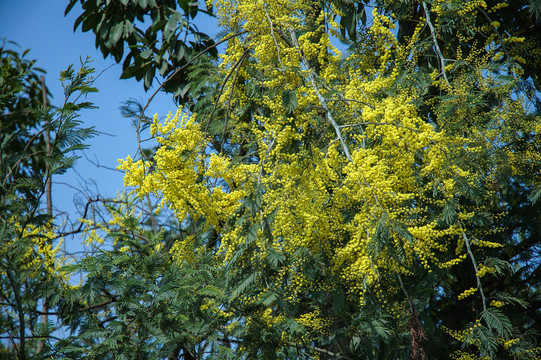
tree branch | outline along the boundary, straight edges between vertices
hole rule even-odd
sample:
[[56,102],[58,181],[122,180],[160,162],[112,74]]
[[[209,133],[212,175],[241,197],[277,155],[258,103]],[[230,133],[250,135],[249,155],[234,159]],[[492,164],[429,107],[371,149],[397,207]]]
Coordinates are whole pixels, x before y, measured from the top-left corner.
[[359,103],[367,106],[371,108],[371,109],[375,109],[375,106],[374,106],[370,104],[359,100],[343,98],[344,99],[326,99],[326,101],[337,101],[352,102]]
[[486,303],[486,299],[480,278],[478,275],[478,269],[475,257],[471,249],[470,242],[466,233],[464,226],[461,221],[460,226],[461,224],[462,235],[466,246],[467,252],[471,260],[474,269],[477,282],[477,287],[479,290],[482,299],[483,311],[486,311],[487,307]]
[[146,110],[154,98],[157,94],[165,85],[169,81],[177,75],[181,71],[187,67],[204,54],[211,49],[216,47],[226,41],[234,37],[236,37],[246,33],[246,31],[242,31],[228,36],[214,44],[208,47],[196,55],[192,58],[185,64],[174,71],[154,92],[149,98],[146,103],[144,107],[143,107],[139,116],[136,128],[136,134],[138,146],[138,150],[140,154],[144,157],[145,156],[140,146],[141,142],[140,135],[140,131],[141,121],[144,116]]
[[435,28],[434,27],[431,21],[430,17],[430,13],[427,6],[425,2],[423,1],[422,3],[424,11],[425,11],[426,19],[428,26],[429,26],[432,38],[434,44],[434,48],[440,61],[440,63],[442,74],[447,84],[449,85],[449,81],[446,74],[445,67],[445,63],[446,59],[444,58],[439,46],[436,36]]
[[303,54],[301,50],[294,30],[290,28],[290,32],[293,43],[298,50],[303,65],[307,71],[309,79],[313,89],[317,96],[322,106],[326,113],[328,121],[331,123],[334,128],[338,138],[341,144],[347,159],[352,163],[352,158],[350,154],[349,150],[341,133],[340,129],[338,125],[334,119],[325,99],[321,94],[315,80],[315,78],[311,68]]
[[[208,47],[189,60],[188,62],[173,72],[156,90],[151,96],[143,108],[141,112],[140,118],[141,118],[153,99],[156,95],[163,87],[163,86],[180,72],[201,56],[211,49],[234,37],[239,36],[247,32],[246,31],[242,31],[231,35]],[[137,127],[139,128],[140,121]]]
[[278,56],[278,62],[279,62],[282,69],[284,68],[284,67],[281,61],[281,54],[280,49],[273,30],[274,26],[272,21],[268,13],[266,3],[264,3],[263,6],[264,11],[269,22],[270,26],[271,35],[274,41]]

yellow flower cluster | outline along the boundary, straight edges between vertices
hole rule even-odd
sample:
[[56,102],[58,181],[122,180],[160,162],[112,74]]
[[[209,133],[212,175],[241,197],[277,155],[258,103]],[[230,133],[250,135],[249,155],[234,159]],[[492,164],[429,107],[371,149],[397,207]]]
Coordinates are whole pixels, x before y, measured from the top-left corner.
[[511,348],[514,345],[518,344],[520,342],[520,338],[513,338],[515,339],[504,340],[503,343],[504,348],[507,349]]
[[497,271],[496,268],[490,266],[486,266],[482,264],[480,264],[476,275],[481,278],[482,277],[488,274],[494,273]]
[[478,355],[459,350],[456,350],[450,357],[454,360],[491,360],[490,357],[483,356],[483,357]]
[[481,322],[478,318],[475,322],[470,325],[467,329],[461,330],[454,330],[450,329],[445,326],[442,326],[442,329],[449,335],[457,340],[461,342],[465,341],[466,337],[471,336],[474,331],[482,326]]
[[[153,160],[155,164],[152,168],[148,161],[140,160],[135,162],[129,157],[124,160],[119,160],[118,170],[125,170],[125,186],[135,186],[134,191],[140,198],[152,194],[161,199],[158,210],[167,205],[174,211],[178,219],[182,221],[189,215],[196,219],[205,216],[209,225],[216,226],[230,216],[239,205],[245,193],[241,188],[235,188],[235,183],[242,183],[246,175],[241,166],[236,172],[232,173],[228,171],[230,160],[220,155],[214,154],[208,155],[205,150],[206,139],[201,130],[200,125],[195,122],[195,116],[190,117],[179,108],[174,116],[171,112],[161,124],[156,115],[150,130],[160,145],[155,154]],[[215,185],[221,178],[227,183],[229,189]],[[204,182],[198,180],[202,178]]]
[[477,8],[486,9],[487,5],[485,1],[483,0],[476,0],[472,1],[466,1],[462,3],[462,5],[461,9],[457,12],[458,16],[463,17],[467,15],[471,12],[476,12]]
[[60,281],[63,286],[69,288],[69,273],[60,269],[69,262],[60,252],[64,239],[58,236],[52,223],[50,222],[41,226],[26,225],[24,228],[18,218],[14,216],[9,221],[14,227],[20,229],[20,235],[19,239],[7,240],[5,245],[0,250],[0,256],[7,257],[13,257],[12,252],[18,241],[26,240],[30,244],[26,248],[24,254],[18,259],[21,269],[30,271],[32,275],[43,274],[49,278],[54,278]]
[[280,322],[284,321],[284,317],[282,315],[278,315],[274,313],[272,308],[266,308],[261,314],[261,319],[267,326],[271,327],[276,324]]
[[498,10],[503,9],[509,6],[509,4],[505,2],[501,2],[496,4],[487,11],[490,13],[492,13],[498,11]]
[[185,262],[189,264],[193,264],[196,258],[196,251],[198,251],[194,244],[195,237],[191,235],[183,239],[175,241],[171,247],[169,252],[174,260],[179,264],[181,264]]
[[458,296],[458,300],[463,300],[463,299],[472,295],[477,292],[478,288],[477,287],[473,287],[464,291],[460,294]]
[[[330,335],[328,328],[331,322],[331,320],[323,317],[318,309],[304,314],[295,320],[300,324],[311,330],[311,332],[315,332],[321,334],[326,334]],[[310,340],[309,338],[305,340]]]
[[505,302],[494,300],[493,300],[490,302],[490,306],[493,306],[499,308],[505,306],[506,304]]

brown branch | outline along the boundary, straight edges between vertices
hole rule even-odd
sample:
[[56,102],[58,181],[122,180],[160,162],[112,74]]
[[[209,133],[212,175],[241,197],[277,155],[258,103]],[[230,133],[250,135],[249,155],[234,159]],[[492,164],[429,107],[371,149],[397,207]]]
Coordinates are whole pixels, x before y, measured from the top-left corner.
[[[52,216],[53,213],[52,208],[52,175],[50,172],[50,166],[46,165],[46,211],[49,216]],[[51,143],[49,127],[49,122],[46,116],[45,121],[45,130],[46,151],[48,157],[51,153]],[[43,300],[41,316],[41,323],[47,325],[48,321],[48,300],[47,296],[44,296]],[[40,78],[42,90],[43,105],[44,109],[48,107],[47,90],[45,84],[45,78],[42,74]],[[36,351],[37,355],[42,352],[45,345],[45,341],[43,338],[38,344]],[[47,242],[48,245],[52,244],[52,240],[48,239]]]
[[[26,335],[25,338],[28,339],[53,339],[59,341],[65,341],[65,339],[62,339],[51,335],[43,336],[30,335]],[[18,339],[21,337],[17,336],[9,335],[11,336],[0,336],[0,339]]]
[[287,346],[293,347],[299,349],[312,349],[322,354],[328,355],[332,358],[341,359],[349,359],[349,357],[336,353],[334,353],[328,350],[315,346],[306,345],[302,344],[296,344],[288,341]]
[[119,301],[114,296],[112,297],[106,301],[90,306],[87,307],[83,310],[91,310],[99,308],[113,303],[117,301]]
[[[75,230],[67,232],[60,233],[53,239],[55,239],[66,236],[75,234],[80,233],[84,225],[84,222],[81,222],[78,228]],[[86,204],[85,207],[83,215],[81,218],[85,220],[89,209],[90,205],[95,202],[104,201],[104,200],[99,199],[99,194],[96,199],[89,199]]]
[[[5,302],[0,302],[0,306],[7,306],[15,308],[17,307],[17,305],[13,303]],[[39,315],[44,314],[43,312],[36,309],[28,309],[29,312],[37,313]],[[48,312],[45,314],[52,315],[57,315],[60,313],[56,312]],[[6,296],[2,296],[2,297],[7,299],[7,297]]]
[[119,317],[115,316],[114,316],[107,318],[99,322],[98,325],[100,327],[104,327],[102,326],[108,322],[116,320]]
[[410,358],[412,360],[418,359],[425,360],[425,355],[424,350],[422,346],[422,342],[426,337],[426,333],[423,328],[418,317],[418,313],[414,305],[412,300],[407,291],[403,283],[400,273],[397,272],[397,276],[400,284],[400,286],[406,297],[409,305],[411,317],[410,326],[411,347]]

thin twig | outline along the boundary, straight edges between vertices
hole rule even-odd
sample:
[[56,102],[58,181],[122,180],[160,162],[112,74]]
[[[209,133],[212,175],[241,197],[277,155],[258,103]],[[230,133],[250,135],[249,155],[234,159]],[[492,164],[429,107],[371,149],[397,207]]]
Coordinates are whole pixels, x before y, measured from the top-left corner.
[[319,353],[324,354],[331,357],[331,358],[340,359],[349,359],[349,358],[343,355],[336,353],[334,353],[328,350],[315,346],[308,344],[296,344],[292,342],[288,342],[287,345],[295,348],[302,349],[312,349]]
[[246,31],[242,31],[231,35],[208,47],[196,55],[192,58],[185,64],[173,72],[156,90],[151,96],[143,108],[140,116],[142,117],[144,113],[150,104],[153,99],[156,95],[163,87],[169,81],[181,71],[191,64],[194,61],[211,49],[232,38],[246,33]]
[[463,225],[461,221],[460,226],[461,224],[462,235],[466,246],[467,252],[472,262],[474,269],[477,282],[477,287],[479,290],[482,299],[483,311],[486,311],[487,307],[486,302],[486,298],[483,289],[480,277],[479,278],[478,272],[477,263],[474,255],[471,249],[470,242],[466,233],[464,225]]
[[[51,335],[41,336],[28,335],[24,337],[27,339],[51,339],[59,341],[63,341],[66,339],[62,339]],[[9,335],[11,336],[0,336],[0,339],[18,339],[21,337],[17,336]]]
[[[84,225],[84,222],[81,222],[76,230],[74,230],[57,234],[53,239],[54,240],[63,237],[75,234],[80,233]],[[96,199],[89,199],[87,202],[82,216],[81,219],[86,219],[87,214],[90,206],[92,203],[101,201],[99,198],[99,194]]]
[[425,11],[426,19],[428,25],[430,29],[431,34],[434,45],[434,48],[437,54],[440,61],[440,63],[442,74],[444,78],[449,86],[449,82],[445,71],[445,63],[446,59],[444,58],[439,46],[436,36],[435,30],[430,18],[430,13],[425,2],[423,1],[422,3],[424,11]]
[[141,121],[143,118],[146,110],[154,98],[157,94],[165,85],[168,82],[174,77],[181,71],[191,64],[197,59],[211,49],[216,47],[226,41],[234,37],[236,37],[246,33],[246,31],[242,31],[228,36],[214,44],[206,48],[192,58],[185,64],[173,72],[154,92],[149,98],[140,113],[136,128],[136,133],[139,153],[144,157],[145,156],[140,147],[140,133]]
[[96,167],[99,168],[103,168],[112,171],[116,172],[120,171],[115,167],[115,168],[109,166],[103,165],[102,166],[99,162],[99,160],[96,155],[95,158],[97,159],[95,160],[90,159],[83,151],[83,156],[84,156],[86,160]]
[[[16,163],[9,170],[3,182],[3,185],[6,186],[9,179],[13,174],[14,177],[15,172],[19,170],[18,169],[20,165],[25,157],[20,157]],[[37,133],[30,138],[24,148],[23,153],[26,153],[32,142],[37,138],[43,133],[47,130],[46,129],[42,129]],[[30,158],[35,155],[43,152],[44,151],[39,151],[30,154],[26,156],[26,158]]]
[[26,348],[25,343],[26,337],[25,330],[26,332],[25,314],[23,308],[22,301],[20,293],[20,286],[16,282],[10,268],[5,267],[5,271],[8,276],[9,281],[15,296],[16,301],[17,305],[17,310],[19,321],[19,342],[20,348],[18,352],[18,356],[19,360],[26,360]]
[[423,132],[418,129],[416,129],[405,126],[401,124],[397,124],[382,122],[362,122],[360,123],[350,124],[340,125],[339,128],[356,127],[356,126],[367,125],[385,125],[392,126],[401,127],[414,132],[421,133]]
[[509,58],[510,60],[510,56],[505,45],[504,40],[502,36],[497,27],[492,24],[492,21],[488,15],[481,7],[477,7],[478,11],[480,11],[485,17],[489,22],[492,27],[500,40],[502,48],[508,60]]

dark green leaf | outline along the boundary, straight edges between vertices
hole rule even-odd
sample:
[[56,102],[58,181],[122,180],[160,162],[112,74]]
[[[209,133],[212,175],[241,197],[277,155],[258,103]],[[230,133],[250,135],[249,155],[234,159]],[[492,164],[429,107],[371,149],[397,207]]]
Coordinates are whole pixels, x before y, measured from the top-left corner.
[[284,108],[289,112],[287,113],[293,113],[297,106],[298,105],[296,91],[294,90],[284,90],[282,93],[282,100]]

